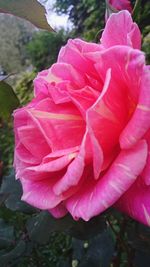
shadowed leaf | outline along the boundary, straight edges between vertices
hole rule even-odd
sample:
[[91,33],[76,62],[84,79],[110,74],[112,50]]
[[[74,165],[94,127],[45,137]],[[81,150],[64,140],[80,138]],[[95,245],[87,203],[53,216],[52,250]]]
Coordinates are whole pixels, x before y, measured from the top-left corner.
[[19,101],[17,97],[13,91],[12,87],[8,84],[3,81],[0,81],[0,117],[5,118],[3,119],[8,119],[13,110],[19,106]]
[[35,0],[0,0],[0,12],[3,13],[7,13],[12,14],[19,17],[23,18],[29,21],[37,27],[43,29],[50,31],[54,30],[48,25],[45,14],[45,10],[44,7]]

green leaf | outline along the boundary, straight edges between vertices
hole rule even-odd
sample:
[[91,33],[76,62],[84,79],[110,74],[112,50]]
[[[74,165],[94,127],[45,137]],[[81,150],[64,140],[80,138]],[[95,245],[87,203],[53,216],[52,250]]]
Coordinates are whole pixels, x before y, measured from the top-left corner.
[[9,176],[3,177],[2,185],[1,186],[0,190],[0,194],[7,194],[8,196],[5,201],[5,206],[9,209],[13,211],[20,211],[25,213],[30,214],[37,211],[37,210],[32,207],[21,200],[22,193],[22,189],[21,185],[19,181],[15,179],[15,176],[13,172]]
[[89,244],[87,252],[78,266],[79,267],[109,267],[113,256],[115,245],[113,239],[111,235],[111,233],[108,228],[100,234],[89,241]]
[[21,260],[21,256],[25,254],[26,250],[26,243],[22,240],[20,240],[15,248],[9,252],[6,252],[0,253],[0,261],[1,267],[12,266],[17,266],[15,265],[8,265],[8,264],[13,262],[14,260],[19,259]]
[[70,215],[65,216],[65,217],[60,219],[56,219],[48,212],[43,211],[36,216],[29,219],[27,223],[27,228],[29,236],[32,241],[35,241],[41,244],[45,244],[48,243],[49,239],[51,233],[55,231],[62,231],[72,236],[81,240],[86,240],[91,238],[92,237],[97,235],[97,234],[102,232],[106,227],[106,225],[104,217],[100,216],[94,218],[88,222],[85,222],[81,220],[79,221],[74,221]]
[[3,248],[7,248],[9,246],[13,244],[14,240],[14,227],[12,226],[10,226],[6,224],[5,223],[1,218],[0,220],[0,246],[1,250]]
[[45,244],[48,243],[50,235],[50,234],[53,230],[54,225],[53,224],[53,220],[51,220],[51,215],[46,212],[41,212],[39,215],[32,218],[28,220],[27,225],[27,229],[29,236],[31,240],[37,242],[41,244]]
[[4,203],[7,198],[8,198],[9,194],[1,193],[0,194],[0,206]]
[[5,118],[3,119],[8,119],[13,110],[19,106],[19,101],[13,90],[11,86],[3,81],[0,81],[0,117]]
[[25,19],[28,20],[37,27],[43,29],[50,31],[54,30],[48,25],[45,14],[45,10],[40,3],[39,4],[37,0],[0,0],[0,12],[3,13],[8,13]]
[[87,240],[95,236],[103,231],[106,227],[106,221],[104,216],[102,215],[101,215],[93,218],[87,222],[86,222],[82,220],[77,221],[73,221],[72,226],[68,229],[68,233],[72,236],[78,239],[83,240]]
[[27,228],[29,236],[32,241],[35,241],[41,244],[44,244],[48,243],[51,233],[55,231],[63,231],[68,233],[68,229],[70,229],[73,225],[75,223],[73,219],[68,215],[63,218],[59,219],[54,219],[56,218],[52,217],[50,213],[45,211],[42,211],[36,216],[29,219],[27,223]]
[[132,14],[133,16],[133,18],[137,23],[139,19],[140,19],[141,15],[141,0],[136,0]]

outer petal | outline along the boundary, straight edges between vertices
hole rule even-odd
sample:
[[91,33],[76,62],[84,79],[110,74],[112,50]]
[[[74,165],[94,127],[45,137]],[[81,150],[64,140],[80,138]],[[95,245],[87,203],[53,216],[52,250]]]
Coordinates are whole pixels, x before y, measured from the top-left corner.
[[124,10],[125,11],[120,11],[120,12],[116,14],[112,14],[109,18],[107,22],[103,33],[100,41],[104,48],[108,48],[112,46],[119,45],[123,45],[130,46],[134,48],[139,49],[141,48],[141,34],[139,29],[136,23],[133,23],[130,13],[128,11]]
[[62,197],[63,196],[56,196],[53,191],[52,189],[55,182],[55,179],[52,179],[52,176],[50,179],[46,179],[41,181],[33,181],[25,179],[21,179],[21,181],[23,188],[23,193],[22,200],[33,206],[43,210],[46,210],[51,209],[55,207],[63,200]]
[[148,153],[147,162],[143,172],[141,175],[142,178],[144,182],[147,186],[150,186],[150,130],[149,130],[144,137],[146,139],[148,146]]
[[137,177],[141,172],[145,166],[147,154],[147,146],[145,141],[140,141],[135,147],[130,150],[122,151],[113,163],[108,172],[97,182],[90,178],[90,172],[89,175],[89,179],[87,179],[80,190],[70,198],[66,202],[66,206],[68,210],[72,215],[76,219],[81,218],[87,221],[92,217],[99,214],[106,209],[115,203],[120,197],[134,182]]
[[64,205],[62,204],[64,203],[60,203],[59,205],[52,209],[49,209],[49,212],[56,218],[60,218],[65,216],[68,212]]
[[121,134],[120,139],[120,144],[122,148],[129,148],[133,145],[140,139],[141,139],[146,132],[147,132],[150,127],[150,96],[149,98],[150,92],[150,72],[149,70],[146,66],[141,77],[140,95],[139,98],[138,103],[132,117],[127,125]]
[[117,209],[124,212],[133,218],[144,224],[148,225],[150,228],[150,186],[145,185],[141,178],[138,178],[138,179],[132,186],[119,200],[115,205]]

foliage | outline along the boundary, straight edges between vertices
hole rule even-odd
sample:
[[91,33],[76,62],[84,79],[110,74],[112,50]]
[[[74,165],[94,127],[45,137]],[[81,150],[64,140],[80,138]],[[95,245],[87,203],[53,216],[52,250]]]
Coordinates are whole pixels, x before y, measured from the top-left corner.
[[[58,14],[68,14],[70,19],[74,26],[74,30],[73,32],[74,36],[81,36],[86,39],[91,41],[95,40],[99,41],[99,38],[104,26],[105,10],[105,1],[91,0],[86,1],[84,0],[80,1],[70,0],[56,0],[55,7],[57,13],[58,11]],[[134,18],[135,20],[138,24],[142,31],[146,26],[150,25],[150,19],[149,21],[150,13],[150,4],[149,0],[140,0],[134,1],[134,0],[130,2],[132,2],[132,5],[134,8],[135,2],[139,4],[136,5],[136,9],[134,9]]]
[[56,34],[57,33],[39,32],[35,33],[32,40],[31,40],[27,46],[27,48],[31,62],[32,62],[32,64],[36,69],[38,71],[48,68],[55,62],[56,62],[58,53],[61,47],[62,46],[66,43],[67,39],[67,33],[66,33],[62,30],[61,30]]
[[13,154],[13,150],[14,146],[13,141],[13,133],[11,123],[2,122],[1,118],[0,121],[0,162],[2,159],[3,163],[3,172],[6,173],[12,168]]
[[1,68],[8,73],[16,73],[22,71],[29,64],[26,51],[25,46],[28,43],[32,36],[34,31],[35,31],[35,28],[27,22],[13,16],[0,14],[0,43],[1,47],[0,60],[0,68]]
[[150,19],[149,21],[150,15],[150,1],[148,0],[138,0],[135,2],[135,6],[133,12],[133,16],[134,20],[138,23],[138,25],[140,28],[143,33],[144,28],[150,25]]
[[10,85],[3,81],[0,81],[0,107],[1,105],[0,116],[1,118],[8,119],[13,110],[19,106],[19,101],[17,97],[13,91]]
[[56,2],[55,6],[56,10],[59,14],[63,13],[64,14],[68,14],[70,19],[74,26],[74,36],[81,36],[88,40],[98,40],[100,35],[100,30],[102,30],[104,26],[105,3],[105,1],[100,0],[89,0],[85,1],[85,0],[80,1],[70,0],[56,0]]
[[31,72],[27,71],[22,73],[21,73],[17,79],[16,83],[14,87],[15,92],[18,97],[19,100],[21,105],[24,105],[28,103],[33,97],[33,81],[36,75],[37,74],[33,71]]
[[150,64],[150,34],[149,29],[150,31],[150,26],[146,28],[145,31],[146,32],[145,36],[143,40],[143,46],[142,47],[145,53],[146,53],[147,63]]

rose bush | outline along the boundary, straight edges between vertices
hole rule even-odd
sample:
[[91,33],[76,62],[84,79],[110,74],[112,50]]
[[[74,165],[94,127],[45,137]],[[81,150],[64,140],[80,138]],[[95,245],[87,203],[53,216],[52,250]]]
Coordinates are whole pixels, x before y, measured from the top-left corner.
[[133,21],[128,11],[122,11],[117,14],[113,14],[108,20],[101,38],[100,44],[88,43],[79,39],[71,40],[60,51],[57,62],[51,68],[40,73],[34,81],[35,93],[34,99],[25,107],[18,109],[14,112],[15,145],[15,157],[14,164],[16,171],[16,178],[20,179],[23,189],[22,200],[42,210],[48,210],[56,217],[63,217],[68,211],[76,219],[81,218],[86,221],[102,212],[113,205],[145,224],[150,225],[150,122],[150,68],[146,66],[144,53],[140,51],[141,41],[141,35],[137,25]]

